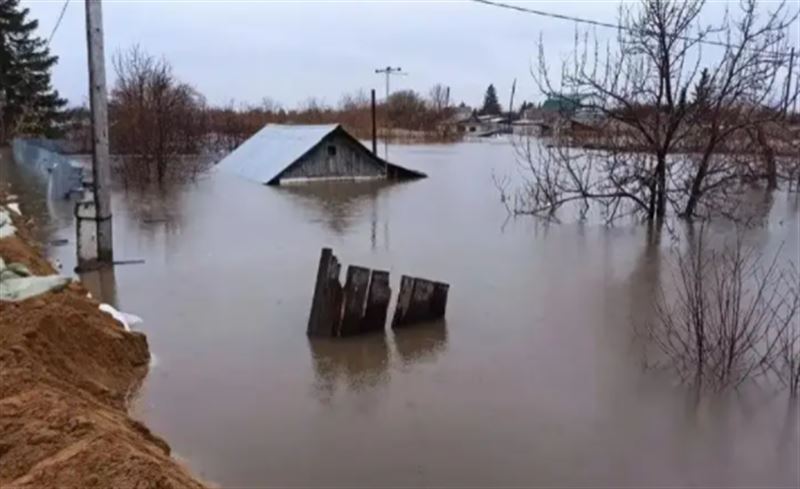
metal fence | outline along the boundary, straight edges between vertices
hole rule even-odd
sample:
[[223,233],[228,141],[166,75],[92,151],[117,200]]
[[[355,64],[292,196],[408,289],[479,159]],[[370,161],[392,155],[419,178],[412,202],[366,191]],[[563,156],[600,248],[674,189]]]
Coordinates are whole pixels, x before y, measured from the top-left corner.
[[44,139],[25,139],[17,138],[12,141],[13,158],[16,164],[25,167],[41,178],[43,184],[47,185],[49,194],[55,198],[67,198],[74,192],[81,192],[83,185],[83,169],[80,164],[60,153],[58,142]]

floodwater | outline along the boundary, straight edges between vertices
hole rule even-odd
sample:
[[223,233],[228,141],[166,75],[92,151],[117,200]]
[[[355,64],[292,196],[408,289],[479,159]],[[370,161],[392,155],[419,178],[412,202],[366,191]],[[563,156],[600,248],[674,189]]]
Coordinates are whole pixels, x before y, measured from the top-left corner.
[[[547,224],[528,217],[508,220],[491,175],[516,175],[513,149],[500,141],[439,146],[392,147],[391,160],[429,173],[428,179],[393,185],[366,183],[270,188],[217,173],[165,195],[118,191],[114,197],[116,258],[146,260],[145,264],[117,266],[115,272],[84,277],[97,295],[144,319],[142,326],[156,359],[134,406],[134,414],[165,439],[196,474],[225,487],[669,487],[799,486],[800,438],[797,407],[767,389],[705,399],[699,404],[667,374],[646,370],[633,326],[646,318],[671,254],[668,240],[660,246],[648,245],[646,228],[626,223],[611,227],[590,223]],[[394,291],[403,273],[451,283],[446,321],[392,333],[336,341],[310,340],[304,335],[321,247],[330,245],[343,263],[390,270]],[[747,239],[769,254],[782,246],[783,260],[798,260],[798,198],[778,193],[766,225],[751,232]],[[42,213],[44,238],[70,238],[70,245],[49,249],[68,271],[74,265],[71,209],[23,194],[33,214]]]

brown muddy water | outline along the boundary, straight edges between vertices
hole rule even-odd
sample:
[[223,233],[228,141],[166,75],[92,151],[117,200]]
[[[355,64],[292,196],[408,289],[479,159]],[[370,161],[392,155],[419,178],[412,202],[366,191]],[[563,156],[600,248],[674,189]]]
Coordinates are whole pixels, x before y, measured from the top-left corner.
[[[117,266],[115,272],[84,277],[95,292],[125,311],[140,315],[156,360],[137,399],[133,412],[170,443],[176,453],[200,476],[226,487],[686,487],[797,487],[800,483],[800,430],[797,411],[784,396],[765,389],[706,399],[699,404],[666,374],[643,369],[642,351],[633,327],[647,315],[659,282],[668,273],[671,245],[648,246],[644,227],[633,225],[567,224],[549,225],[527,217],[509,221],[492,182],[492,173],[516,175],[513,150],[504,143],[392,147],[392,160],[429,173],[429,179],[394,185],[369,183],[270,188],[217,173],[166,195],[118,191],[114,196],[116,256],[120,259],[146,259],[143,265]],[[449,281],[451,293],[446,321],[400,332],[338,341],[308,340],[305,331],[318,258],[321,246],[332,246],[342,262],[390,270],[395,291],[402,273]],[[777,194],[765,225],[751,231],[747,241],[770,254],[782,246],[782,260],[798,260],[798,205],[796,195]],[[41,217],[43,238],[70,238],[70,245],[49,249],[68,271],[75,263],[70,205],[48,202],[35,190],[22,195],[24,210]],[[13,182],[23,178],[6,165],[3,170]]]

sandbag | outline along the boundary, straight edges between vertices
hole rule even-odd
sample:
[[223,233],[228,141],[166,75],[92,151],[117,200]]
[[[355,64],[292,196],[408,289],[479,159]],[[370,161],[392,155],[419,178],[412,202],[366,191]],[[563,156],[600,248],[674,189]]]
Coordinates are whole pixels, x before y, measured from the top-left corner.
[[14,236],[16,232],[16,228],[13,224],[10,214],[6,210],[0,209],[0,239],[9,237]]
[[72,279],[58,275],[38,276],[32,276],[29,269],[22,264],[14,263],[6,265],[4,260],[0,256],[0,301],[20,301],[43,294],[47,292],[60,290],[66,287]]

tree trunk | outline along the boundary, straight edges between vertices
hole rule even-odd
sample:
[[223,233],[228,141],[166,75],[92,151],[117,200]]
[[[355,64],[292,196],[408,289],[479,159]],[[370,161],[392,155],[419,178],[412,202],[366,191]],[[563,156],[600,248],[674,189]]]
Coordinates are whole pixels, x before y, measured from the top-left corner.
[[655,175],[653,175],[649,184],[649,192],[650,192],[648,205],[647,212],[647,218],[648,222],[652,222],[655,216],[656,200],[656,196],[657,190],[656,181]]
[[694,217],[699,200],[701,196],[701,190],[703,181],[707,174],[711,156],[712,155],[714,146],[708,145],[703,155],[692,183],[688,199],[682,216],[690,220]]
[[768,190],[775,190],[777,187],[777,169],[774,152],[768,141],[762,125],[758,125],[755,130],[757,142],[761,150],[765,165],[765,170]]
[[657,177],[656,186],[657,191],[656,206],[656,217],[659,222],[663,221],[666,215],[666,200],[667,196],[666,173],[666,154],[658,154],[657,156],[656,179]]

